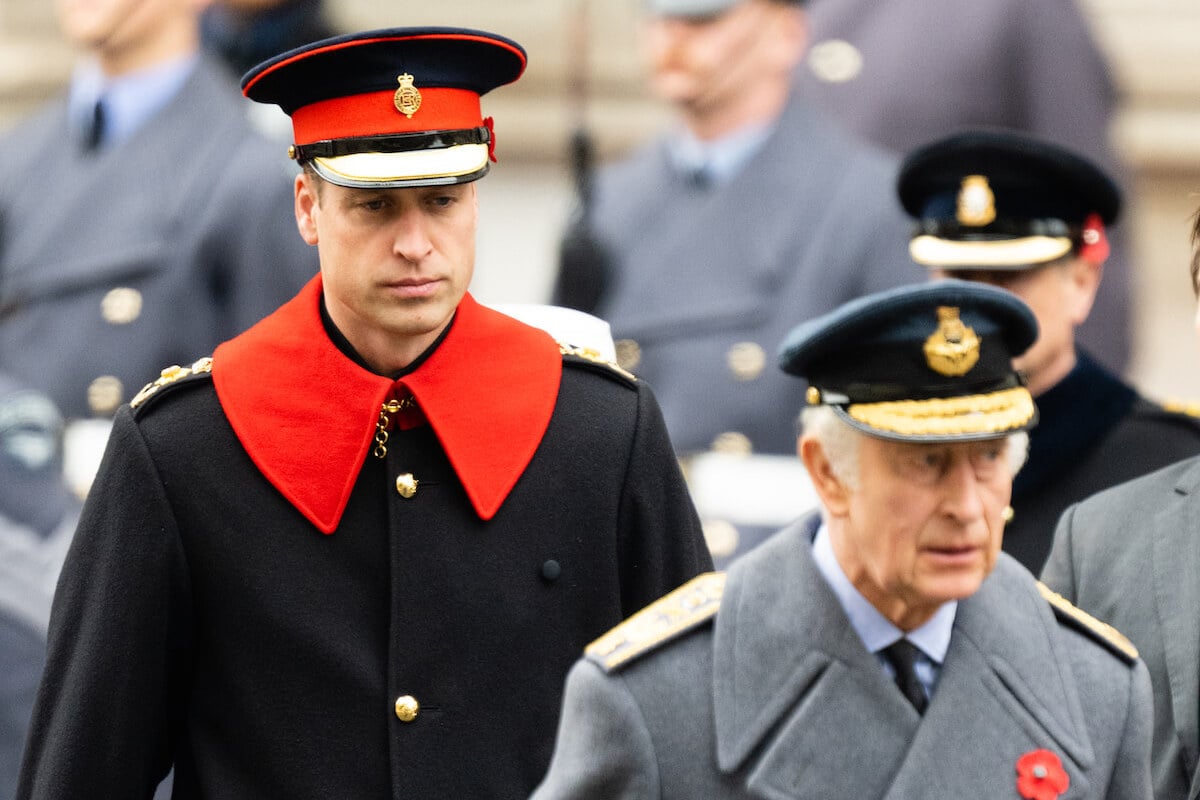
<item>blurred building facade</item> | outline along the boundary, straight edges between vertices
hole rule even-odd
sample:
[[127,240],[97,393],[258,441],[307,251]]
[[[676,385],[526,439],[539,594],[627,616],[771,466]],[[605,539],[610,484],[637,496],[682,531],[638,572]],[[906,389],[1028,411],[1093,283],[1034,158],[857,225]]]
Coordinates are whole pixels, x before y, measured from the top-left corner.
[[[520,41],[531,52],[528,72],[521,81],[485,99],[485,111],[497,118],[498,165],[482,184],[479,260],[473,291],[484,302],[541,302],[549,295],[558,237],[573,201],[568,151],[571,134],[582,125],[592,135],[600,158],[616,156],[664,124],[666,112],[647,96],[635,35],[641,0],[511,0],[502,4],[477,0],[449,0],[425,6],[394,0],[340,0],[330,5],[334,20],[345,30],[402,25],[460,25],[497,31]],[[1080,0],[1111,63],[1122,101],[1112,135],[1130,171],[1127,225],[1133,244],[1135,345],[1131,376],[1151,397],[1200,399],[1200,353],[1193,327],[1196,308],[1188,276],[1190,217],[1200,205],[1200,49],[1200,6],[1193,0]],[[0,0],[0,129],[7,126],[66,84],[72,55],[58,35],[51,4]]]

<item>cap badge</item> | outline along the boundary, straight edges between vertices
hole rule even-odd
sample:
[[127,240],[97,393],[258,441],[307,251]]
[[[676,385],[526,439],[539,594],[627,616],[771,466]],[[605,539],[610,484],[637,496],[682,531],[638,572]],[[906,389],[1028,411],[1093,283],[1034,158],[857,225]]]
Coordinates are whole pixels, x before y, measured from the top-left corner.
[[410,119],[420,108],[422,101],[421,92],[413,85],[414,78],[411,74],[405,73],[398,76],[399,87],[395,92],[393,98],[396,109]]
[[938,308],[938,329],[925,340],[924,352],[928,366],[940,375],[957,377],[965,374],[971,370],[978,361],[980,352],[980,341],[974,330],[961,321],[958,307],[943,306]]
[[957,219],[960,224],[972,226],[983,226],[989,224],[996,218],[995,199],[986,177],[981,175],[969,175],[963,179],[957,202]]

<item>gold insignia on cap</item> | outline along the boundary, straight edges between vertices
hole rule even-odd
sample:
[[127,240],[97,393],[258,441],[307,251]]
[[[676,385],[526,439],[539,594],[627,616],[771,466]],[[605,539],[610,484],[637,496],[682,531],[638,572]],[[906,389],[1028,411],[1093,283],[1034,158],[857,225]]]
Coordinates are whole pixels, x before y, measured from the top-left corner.
[[960,224],[972,226],[985,226],[996,219],[995,198],[986,177],[981,175],[969,175],[964,178],[958,195],[956,216]]
[[822,401],[822,395],[820,389],[814,386],[809,386],[806,391],[806,400],[809,405],[820,405]]
[[405,73],[398,76],[399,88],[395,91],[393,99],[396,109],[411,119],[419,109],[422,103],[422,97],[420,91],[413,85],[414,78],[411,74]]
[[928,366],[934,371],[942,375],[956,377],[964,375],[974,367],[978,360],[980,352],[980,341],[973,329],[963,323],[959,317],[959,308],[944,306],[937,309],[939,324],[938,329],[925,340],[924,351]]

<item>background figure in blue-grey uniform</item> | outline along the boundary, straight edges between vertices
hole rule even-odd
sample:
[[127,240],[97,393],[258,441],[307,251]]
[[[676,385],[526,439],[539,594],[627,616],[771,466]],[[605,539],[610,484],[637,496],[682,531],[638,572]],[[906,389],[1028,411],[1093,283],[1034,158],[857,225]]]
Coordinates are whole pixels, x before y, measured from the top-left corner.
[[[964,128],[1008,127],[1046,138],[1084,155],[1122,182],[1124,171],[1109,138],[1118,96],[1110,70],[1078,0],[855,0],[808,0],[811,48],[798,74],[800,90],[808,100],[863,137],[899,154]],[[1132,344],[1132,268],[1127,237],[1120,228],[1111,235],[1113,254],[1095,303],[1096,313],[1080,327],[1079,338],[1102,363],[1120,374],[1127,368]]]
[[650,800],[654,798],[790,798],[923,800],[961,798],[1150,798],[1150,688],[1147,672],[1129,642],[1047,590],[999,548],[1013,474],[1019,467],[1036,407],[1010,364],[1036,337],[1035,319],[1020,300],[994,287],[949,281],[871,295],[796,329],[781,349],[782,367],[810,382],[799,451],[821,498],[822,514],[787,527],[724,572],[700,576],[595,641],[569,675],[555,755],[534,800]]
[[63,418],[46,396],[18,383],[0,371],[0,800],[10,800],[15,794],[21,756],[45,656],[47,627],[54,587],[78,517],[78,503],[63,482],[61,449]]
[[[1068,509],[1061,518],[1042,577],[1048,585],[1089,612],[1119,627],[1135,642],[1149,670],[1154,693],[1153,776],[1156,800],[1192,800],[1200,796],[1200,655],[1200,583],[1196,578],[1200,571],[1200,457],[1194,457],[1105,491]],[[1200,213],[1193,229],[1192,287],[1200,298]]]
[[1030,135],[990,128],[953,134],[916,149],[903,162],[898,183],[899,198],[917,222],[911,245],[912,258],[930,268],[932,274],[986,282],[1012,291],[1031,307],[1039,322],[1039,340],[1016,361],[1039,405],[1040,423],[1030,435],[1029,461],[1013,483],[1014,518],[1006,530],[1004,549],[1036,573],[1049,553],[1056,521],[1068,505],[1106,488],[1200,452],[1200,419],[1153,404],[1076,344],[1077,327],[1096,312],[1093,303],[1108,263],[1107,232],[1117,220],[1122,199],[1117,186],[1102,170],[1075,152]]
[[[675,127],[619,163],[608,165],[597,174],[585,226],[604,254],[605,278],[590,297],[570,288],[595,283],[577,275],[596,269],[596,259],[562,263],[556,302],[589,310],[610,322],[621,363],[656,388],[676,451],[685,458],[718,454],[782,456],[788,467],[794,466],[795,413],[802,387],[769,369],[767,354],[796,320],[817,316],[856,296],[924,278],[904,255],[908,226],[891,190],[896,165],[892,158],[844,133],[792,92],[792,79],[806,45],[803,3],[786,0],[653,0],[647,3],[645,42],[654,93],[678,111]],[[767,479],[762,500],[750,496],[755,484],[733,488],[738,470],[713,480],[751,512],[783,497]],[[751,543],[713,534],[715,519],[705,519],[714,556],[719,561]],[[703,517],[713,498],[701,491],[695,495]]]
[[199,49],[199,4],[193,0],[156,0],[133,5],[119,0],[59,0],[56,5],[62,31],[83,54],[67,93],[0,137],[0,364],[14,376],[49,395],[69,421],[107,418],[167,365],[189,363],[278,306],[316,272],[316,253],[298,237],[290,208],[295,169],[286,159],[286,148],[253,133],[233,75]]
[[314,41],[334,36],[338,32],[329,16],[325,0],[212,0],[201,17],[201,41],[206,48],[220,56],[238,76],[261,62],[277,54]]

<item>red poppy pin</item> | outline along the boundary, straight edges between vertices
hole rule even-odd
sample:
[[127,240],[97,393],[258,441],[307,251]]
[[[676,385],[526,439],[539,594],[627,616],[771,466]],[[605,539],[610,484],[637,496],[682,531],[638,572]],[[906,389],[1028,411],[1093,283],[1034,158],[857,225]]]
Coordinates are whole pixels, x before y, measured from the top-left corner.
[[1027,800],[1056,800],[1069,786],[1069,777],[1057,755],[1045,749],[1039,749],[1024,754],[1016,761],[1017,781],[1017,789],[1021,797]]

